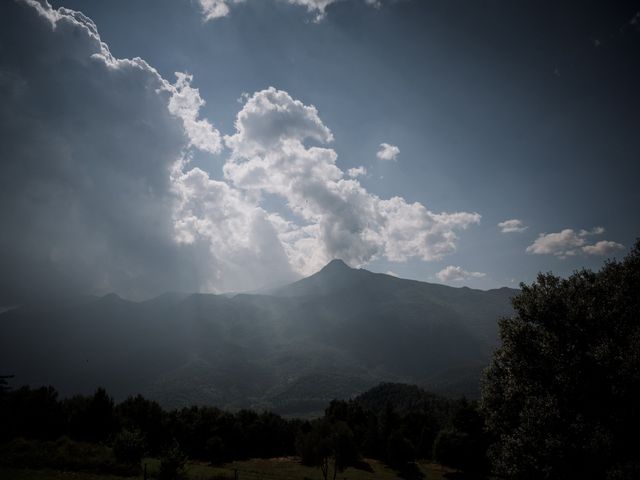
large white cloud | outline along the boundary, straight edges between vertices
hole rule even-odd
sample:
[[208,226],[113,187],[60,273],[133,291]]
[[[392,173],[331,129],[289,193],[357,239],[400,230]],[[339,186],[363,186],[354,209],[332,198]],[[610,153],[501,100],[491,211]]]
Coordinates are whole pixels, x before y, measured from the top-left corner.
[[[222,178],[212,178],[210,174],[190,164],[192,150],[219,155],[224,151],[221,133],[199,113],[204,102],[190,75],[178,72],[175,84],[168,81],[142,59],[118,59],[112,56],[93,22],[80,13],[33,0],[0,2],[0,18],[7,19],[0,30],[0,213],[4,229],[0,241],[0,305],[20,303],[37,292],[48,294],[115,291],[130,297],[146,297],[169,290],[196,291],[248,290],[270,283],[280,283],[313,271],[335,256],[359,266],[380,255],[399,262],[412,257],[433,260],[455,251],[458,232],[480,221],[478,213],[435,213],[418,203],[409,203],[399,197],[384,200],[366,191],[357,180],[348,178],[336,164],[337,152],[324,146],[334,138],[314,107],[293,99],[288,93],[271,88],[250,95],[236,118],[234,134],[223,137],[229,152]],[[283,209],[272,209],[270,196],[281,200]]]
[[236,118],[236,134],[224,137],[232,155],[224,167],[225,177],[237,188],[258,199],[266,193],[283,198],[295,217],[278,225],[281,239],[294,267],[301,273],[310,273],[332,258],[341,258],[354,265],[362,265],[378,255],[396,261],[403,261],[411,257],[433,260],[455,251],[457,232],[479,222],[481,216],[476,213],[435,213],[418,203],[409,203],[399,197],[384,200],[366,191],[357,180],[345,178],[344,173],[336,164],[337,153],[329,148],[307,145],[308,140],[327,143],[332,140],[332,132],[322,123],[314,106],[305,106],[287,93],[271,87],[256,93],[248,99]]
[[277,219],[277,215],[271,215],[254,203],[246,200],[239,191],[234,189],[224,182],[211,179],[207,173],[198,168],[187,169],[184,164],[179,163],[174,166],[172,177],[173,188],[179,199],[177,206],[174,210],[175,238],[180,244],[194,246],[199,253],[200,261],[209,260],[211,269],[210,275],[202,278],[200,289],[207,291],[231,291],[254,289],[270,283],[280,283],[295,277],[273,224]]
[[193,76],[180,72],[176,72],[177,80],[170,99],[168,107],[170,112],[182,119],[184,128],[189,138],[191,145],[201,150],[211,153],[218,153],[222,150],[222,145],[220,133],[205,119],[198,119],[200,108],[205,105],[205,101],[200,97],[199,90],[192,87],[191,84]]
[[[37,293],[56,294],[83,291],[99,293],[114,291],[133,297],[143,297],[169,290],[215,290],[239,287],[242,268],[250,270],[248,289],[269,278],[291,279],[293,274],[283,255],[277,268],[269,263],[278,260],[278,239],[265,212],[245,203],[227,185],[205,180],[206,173],[190,169],[184,155],[192,148],[219,153],[222,144],[219,132],[197,113],[204,102],[190,83],[191,77],[180,73],[174,86],[141,59],[115,59],[100,38],[95,25],[82,14],[62,8],[54,11],[45,1],[0,2],[0,17],[6,20],[0,30],[0,213],[4,225],[0,242],[0,304],[13,303]],[[191,239],[184,241],[186,226],[191,223]],[[193,226],[197,218],[204,218],[210,224]],[[218,231],[217,235],[199,233],[207,228]],[[236,233],[226,241],[219,240],[229,232]]]

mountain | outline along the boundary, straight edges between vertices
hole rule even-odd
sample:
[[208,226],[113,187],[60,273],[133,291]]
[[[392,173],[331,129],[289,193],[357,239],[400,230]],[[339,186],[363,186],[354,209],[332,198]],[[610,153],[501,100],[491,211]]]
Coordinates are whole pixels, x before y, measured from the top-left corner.
[[172,408],[196,403],[231,408],[268,408],[287,415],[305,415],[321,411],[330,399],[354,397],[382,381],[415,383],[440,393],[477,396],[479,376],[497,342],[497,320],[512,313],[510,299],[517,291],[506,288],[484,291],[419,282],[348,267],[343,261],[334,260],[314,275],[263,294],[218,295],[169,293],[145,302],[131,302],[112,294],[99,298],[87,297],[46,307],[19,307],[0,314],[0,371],[17,375],[15,383],[52,384],[64,395],[89,392],[102,385],[119,398],[139,392]]

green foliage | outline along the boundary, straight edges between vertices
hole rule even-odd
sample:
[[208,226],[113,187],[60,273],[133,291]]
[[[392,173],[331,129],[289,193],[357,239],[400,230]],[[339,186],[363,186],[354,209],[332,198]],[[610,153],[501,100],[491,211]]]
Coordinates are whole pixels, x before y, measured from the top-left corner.
[[59,400],[57,391],[51,387],[42,387],[34,389],[23,387],[4,394],[2,400],[2,427],[0,431],[0,438],[9,439],[20,436],[48,440],[56,439],[63,433],[65,420],[65,412]]
[[[165,411],[156,403],[140,396],[132,397],[116,406],[103,389],[92,395],[59,400],[53,388],[30,389],[26,387],[6,393],[2,400],[3,418],[10,420],[2,432],[7,440],[25,437],[28,444],[34,445],[33,440],[69,436],[74,445],[90,437],[92,443],[81,443],[94,446],[109,460],[93,462],[139,473],[140,457],[144,451],[152,457],[165,456],[168,472],[172,459],[182,457],[171,454],[173,438],[180,446],[179,451],[191,458],[215,464],[241,460],[293,456],[298,451],[307,465],[321,466],[326,472],[339,473],[349,466],[357,464],[361,455],[383,461],[397,469],[404,470],[417,458],[430,458],[434,439],[441,429],[453,427],[475,438],[482,430],[482,423],[472,402],[448,400],[428,393],[416,387],[386,383],[350,401],[331,401],[323,418],[312,422],[293,419],[285,419],[272,413],[243,410],[233,413],[210,407],[194,407]],[[52,465],[47,458],[70,459],[67,466],[63,460],[54,464],[66,469],[85,468],[84,458],[93,458],[88,454],[79,454],[78,459],[51,453],[52,443],[42,443],[46,455],[35,458],[31,449],[32,464]]]
[[484,430],[484,421],[475,402],[470,402],[465,399],[457,400],[449,400],[432,394],[412,385],[387,383],[379,385],[350,401],[332,401],[325,413],[325,418],[334,421],[342,421],[348,424],[353,433],[360,452],[366,457],[380,459],[401,472],[405,472],[416,458],[432,458],[436,437],[440,431],[453,432],[465,438],[464,444],[453,454],[448,457],[450,466],[474,473],[482,473],[487,471],[486,451],[488,442]]
[[517,316],[500,321],[501,346],[487,371],[482,396],[482,407],[489,430],[496,437],[490,456],[497,472],[513,479],[566,479],[635,478],[629,472],[637,472],[640,453],[635,442],[628,440],[636,437],[640,424],[640,406],[637,393],[640,389],[640,240],[622,262],[610,261],[597,273],[586,270],[577,272],[567,279],[561,279],[551,274],[540,274],[533,285],[522,285],[522,292],[513,301]]
[[399,430],[391,434],[388,438],[386,445],[385,459],[388,464],[393,467],[400,468],[404,467],[408,463],[415,460],[415,449],[412,443]]
[[187,458],[177,442],[174,442],[168,449],[167,448],[161,457],[158,473],[158,480],[179,480],[185,478]]
[[440,431],[433,444],[433,458],[440,463],[466,472],[485,473],[488,469],[487,455],[488,439],[484,429],[484,421],[475,402],[469,402],[465,398],[458,400],[452,401],[446,427]]
[[113,443],[113,453],[115,457],[119,462],[130,465],[140,465],[141,460],[145,452],[145,445],[143,437],[140,431],[134,430],[123,430],[115,436]]
[[141,432],[144,437],[146,447],[150,455],[159,455],[164,445],[168,443],[168,438],[164,430],[163,422],[166,414],[158,403],[144,398],[140,394],[134,397],[130,397],[115,407],[115,414],[121,427],[124,429]]
[[324,479],[328,477],[332,469],[334,480],[338,472],[342,472],[349,466],[358,461],[359,457],[357,446],[354,440],[353,433],[346,423],[341,421],[331,421],[327,419],[322,419],[313,423],[309,430],[300,434],[296,442],[297,449],[303,464],[313,466],[317,466],[321,469]]
[[217,436],[212,436],[206,441],[205,450],[206,458],[212,465],[221,464],[226,457],[225,447],[224,442],[221,437]]
[[434,443],[433,452],[434,459],[441,464],[457,468],[461,466],[459,461],[460,457],[460,454],[464,452],[468,444],[468,435],[455,429],[449,429],[440,431]]
[[63,402],[63,407],[67,413],[69,429],[70,434],[75,438],[91,442],[106,440],[117,431],[117,425],[114,408],[114,401],[106,392],[103,388],[99,388],[92,396],[88,397],[77,395]]
[[62,470],[97,473],[106,473],[118,475],[134,475],[138,473],[139,465],[134,466],[118,461],[114,456],[111,449],[102,445],[74,441],[65,436],[55,441],[30,440],[18,438],[6,443],[0,444],[0,464],[18,467],[41,468],[50,468]]

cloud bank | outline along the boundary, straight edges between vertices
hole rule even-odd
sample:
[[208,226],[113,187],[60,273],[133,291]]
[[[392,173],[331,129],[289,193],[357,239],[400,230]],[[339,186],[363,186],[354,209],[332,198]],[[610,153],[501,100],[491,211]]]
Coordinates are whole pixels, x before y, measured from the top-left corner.
[[532,254],[547,254],[554,255],[562,259],[580,254],[595,255],[606,255],[625,248],[623,245],[612,241],[600,241],[594,244],[588,244],[589,237],[600,235],[606,231],[601,227],[596,227],[589,231],[585,230],[576,231],[572,229],[565,229],[560,232],[546,234],[542,233],[532,244],[527,247],[526,252]]
[[[399,197],[383,199],[367,191],[355,178],[364,171],[343,172],[337,165],[337,153],[328,146],[334,137],[314,106],[304,104],[283,91],[271,87],[247,96],[230,135],[222,135],[211,122],[199,115],[204,102],[190,75],[178,72],[174,83],[164,78],[142,59],[114,59],[92,21],[80,13],[31,0],[0,2],[0,202],[4,233],[0,238],[0,306],[26,301],[37,292],[51,295],[114,292],[140,299],[170,290],[193,291],[249,290],[270,283],[281,283],[317,270],[332,258],[340,258],[357,267],[381,256],[398,262],[414,257],[432,261],[455,251],[458,233],[480,221],[480,214],[467,212],[438,213]],[[194,150],[225,156],[224,177],[217,179],[189,162]],[[211,8],[227,3],[211,1]],[[275,199],[283,208],[271,208]]]

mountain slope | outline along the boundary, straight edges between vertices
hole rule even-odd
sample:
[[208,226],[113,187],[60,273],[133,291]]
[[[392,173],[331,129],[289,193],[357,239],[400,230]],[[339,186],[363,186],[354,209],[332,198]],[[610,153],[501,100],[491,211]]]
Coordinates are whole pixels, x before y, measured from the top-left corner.
[[0,314],[0,363],[3,372],[17,374],[17,383],[54,384],[65,395],[93,390],[100,384],[119,397],[141,392],[171,407],[199,403],[231,408],[270,408],[286,414],[308,414],[322,408],[331,398],[355,396],[382,381],[417,383],[444,393],[475,395],[480,371],[485,366],[496,343],[498,317],[511,314],[509,299],[516,291],[508,289],[481,291],[412,281],[350,268],[341,261],[333,261],[318,273],[264,295],[241,294],[236,296],[168,294],[146,302],[129,302],[112,294],[98,299],[89,298],[46,309],[23,307]]

